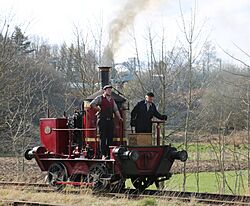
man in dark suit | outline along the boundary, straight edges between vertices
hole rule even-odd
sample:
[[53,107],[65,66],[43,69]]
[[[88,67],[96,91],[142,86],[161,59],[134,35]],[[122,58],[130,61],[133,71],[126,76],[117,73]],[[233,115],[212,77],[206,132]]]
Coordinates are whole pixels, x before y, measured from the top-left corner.
[[166,115],[162,115],[158,112],[154,103],[153,104],[154,94],[151,92],[150,92],[146,94],[145,99],[137,103],[135,107],[133,109],[131,113],[131,123],[130,121],[131,127],[135,127],[135,132],[138,133],[151,133],[152,131],[152,118],[155,117],[161,120],[167,120],[167,116]]

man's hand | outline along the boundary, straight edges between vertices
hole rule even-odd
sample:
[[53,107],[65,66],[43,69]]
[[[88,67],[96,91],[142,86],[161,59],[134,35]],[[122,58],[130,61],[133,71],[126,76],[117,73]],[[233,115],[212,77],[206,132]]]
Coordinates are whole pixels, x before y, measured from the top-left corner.
[[123,121],[123,118],[121,116],[119,111],[117,111],[115,112],[117,119],[118,117],[119,121]]
[[99,107],[96,107],[96,111],[95,115],[98,116],[100,114],[101,110]]
[[100,112],[101,110],[102,109],[98,106],[93,106],[91,107],[95,110],[93,111],[96,111],[95,115],[97,116]]
[[163,119],[166,121],[168,119],[167,115],[163,115]]

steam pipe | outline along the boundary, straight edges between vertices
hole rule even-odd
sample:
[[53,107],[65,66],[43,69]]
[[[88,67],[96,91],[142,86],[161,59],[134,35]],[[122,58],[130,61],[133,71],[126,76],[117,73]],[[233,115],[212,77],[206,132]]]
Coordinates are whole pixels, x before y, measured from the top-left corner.
[[137,161],[139,158],[139,153],[135,150],[130,151],[125,148],[121,146],[119,147],[117,147],[113,149],[113,153],[115,157],[119,158],[121,160],[128,160]]
[[27,149],[25,152],[24,156],[26,160],[30,160],[34,158],[34,154],[32,149]]
[[179,160],[183,162],[184,162],[186,161],[188,157],[188,153],[184,150],[180,151],[178,151],[175,149],[176,150],[172,150],[170,153],[170,158],[174,160]]

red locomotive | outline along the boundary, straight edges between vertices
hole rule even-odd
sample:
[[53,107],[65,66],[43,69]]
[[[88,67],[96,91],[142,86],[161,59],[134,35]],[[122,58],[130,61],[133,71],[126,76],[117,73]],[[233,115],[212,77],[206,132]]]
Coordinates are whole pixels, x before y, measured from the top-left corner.
[[[159,123],[158,126],[158,136],[156,146],[144,146],[128,145],[125,136],[125,105],[126,99],[113,91],[112,96],[116,102],[124,121],[121,122],[114,118],[114,135],[113,144],[110,148],[110,159],[103,160],[99,158],[99,141],[98,132],[96,128],[96,123],[97,119],[94,111],[89,105],[90,101],[102,93],[102,89],[87,98],[84,104],[83,113],[80,120],[75,119],[71,122],[72,118],[68,117],[58,118],[42,118],[40,121],[40,137],[42,145],[26,151],[24,156],[28,160],[35,159],[42,171],[47,171],[47,178],[50,185],[57,189],[61,189],[67,184],[80,186],[82,185],[93,186],[93,188],[100,190],[118,190],[124,188],[126,179],[130,178],[135,188],[142,190],[155,183],[157,187],[161,181],[168,180],[171,176],[170,170],[175,159],[183,161],[187,161],[187,151],[179,151],[169,145],[160,145],[159,136]],[[106,85],[109,81],[109,67],[100,67],[102,83],[102,85]],[[76,144],[75,138],[82,139],[82,147]],[[77,120],[79,125],[75,124]]]

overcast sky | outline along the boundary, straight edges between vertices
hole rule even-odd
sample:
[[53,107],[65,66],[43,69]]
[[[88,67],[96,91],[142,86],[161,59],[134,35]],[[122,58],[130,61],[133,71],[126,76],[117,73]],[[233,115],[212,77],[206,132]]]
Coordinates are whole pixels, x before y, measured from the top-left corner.
[[[92,29],[94,31],[103,18],[103,31],[107,34],[109,23],[116,18],[120,10],[126,2],[126,0],[0,0],[0,25],[1,27],[5,18],[13,17],[14,24],[22,25],[26,30],[26,34],[39,36],[45,39],[50,43],[55,43],[59,44],[65,41],[68,43],[74,41],[74,25],[84,30]],[[201,25],[206,20],[205,26],[203,30],[211,41],[233,54],[247,61],[247,60],[234,45],[234,43],[246,52],[250,53],[250,26],[249,22],[250,16],[250,0],[197,0],[198,4],[197,23]],[[167,39],[165,40],[173,43],[177,38],[181,38],[181,32],[177,24],[181,24],[180,17],[179,0],[154,0],[155,5],[150,5],[149,8],[138,14],[135,20],[134,25],[140,45],[145,44],[146,27],[151,26],[157,33],[164,24]],[[134,55],[130,44],[127,43],[129,38],[128,33],[124,33],[120,42],[120,48],[116,55],[117,61],[125,60]],[[184,15],[189,17],[191,9],[194,7],[194,0],[181,0]],[[225,58],[219,48],[217,48],[218,54]],[[91,32],[83,31],[89,35]]]

